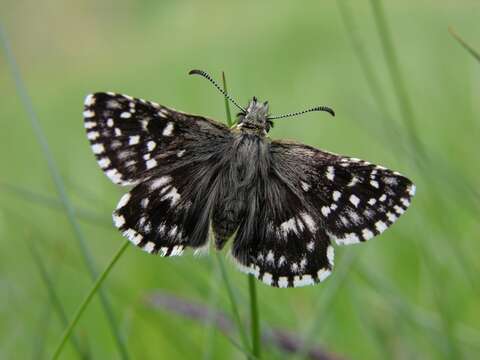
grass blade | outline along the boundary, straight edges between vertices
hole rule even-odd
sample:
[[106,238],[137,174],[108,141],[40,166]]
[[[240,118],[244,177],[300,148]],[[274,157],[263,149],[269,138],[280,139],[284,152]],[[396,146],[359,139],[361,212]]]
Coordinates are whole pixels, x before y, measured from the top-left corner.
[[[57,294],[52,280],[41,257],[32,241],[28,241],[28,247],[31,253],[32,257],[44,284],[47,290],[49,296],[50,302],[55,310],[63,326],[66,327],[68,324],[68,320],[65,311]],[[75,335],[73,333],[71,340],[73,346],[78,354],[80,358],[86,358],[85,353],[81,348],[79,343]]]
[[[0,23],[0,38],[12,76],[15,82],[17,92],[27,113],[36,138],[40,146],[59,197],[73,231],[78,243],[82,256],[92,280],[96,279],[97,273],[93,261],[87,247],[83,233],[77,220],[74,208],[67,195],[65,187],[59,170],[55,162],[47,140],[34,109],[25,87],[7,37],[2,25]],[[125,344],[120,334],[113,312],[112,308],[105,294],[100,289],[100,300],[118,349],[123,360],[129,358]]]
[[394,48],[391,34],[386,19],[382,5],[381,0],[370,0],[378,33],[380,37],[382,47],[395,93],[399,103],[399,107],[412,144],[422,155],[424,154],[423,147],[417,135],[415,115],[411,103],[400,67],[398,63],[398,58]]
[[115,264],[127,248],[130,243],[126,239],[119,249],[114,255],[107,266],[101,274],[97,279],[89,292],[78,308],[73,318],[68,326],[65,330],[59,343],[51,359],[57,359],[61,352],[63,347],[70,336],[75,326],[95,294],[98,292],[101,285]]
[[[227,124],[230,128],[233,124],[233,121],[232,121],[230,108],[229,103],[227,98],[226,97],[224,98],[225,104],[226,116],[227,122]],[[226,73],[222,72],[222,78],[223,88],[226,93],[228,93],[226,79],[225,74]]]
[[480,53],[478,52],[471,46],[467,43],[456,33],[452,27],[448,27],[450,28],[448,29],[451,35],[469,52],[476,60],[480,62]]
[[230,282],[227,274],[223,260],[220,253],[216,251],[216,256],[217,260],[223,280],[226,286],[228,296],[230,301],[232,313],[236,325],[241,338],[242,344],[245,349],[250,349],[248,339],[245,330],[243,326],[238,308],[238,305]]
[[335,278],[330,280],[329,286],[324,289],[320,289],[323,293],[321,299],[313,316],[303,337],[304,341],[302,346],[293,358],[294,359],[303,359],[311,350],[314,343],[314,339],[318,337],[318,335],[321,330],[321,326],[326,323],[325,318],[327,316],[330,306],[335,299],[336,296],[346,281],[356,262],[357,258],[353,251],[349,251],[347,250],[338,267]]
[[[33,204],[37,204],[49,208],[60,211],[64,210],[62,204],[57,198],[50,197],[50,196],[35,192],[23,187],[6,183],[0,183],[0,189],[4,189],[25,200]],[[77,218],[111,229],[111,218],[96,211],[88,210],[78,207],[74,208]]]
[[250,300],[250,307],[251,325],[252,347],[252,352],[255,357],[261,358],[260,328],[259,319],[258,304],[256,286],[256,280],[252,274],[249,274],[248,277],[249,290]]

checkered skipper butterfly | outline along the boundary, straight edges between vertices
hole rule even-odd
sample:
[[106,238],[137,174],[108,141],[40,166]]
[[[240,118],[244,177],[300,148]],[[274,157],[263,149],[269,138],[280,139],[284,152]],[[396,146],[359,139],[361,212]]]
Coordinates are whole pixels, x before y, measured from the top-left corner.
[[185,248],[200,250],[208,246],[209,232],[213,232],[216,249],[222,249],[230,237],[234,236],[230,252],[241,270],[252,274],[266,284],[277,287],[296,287],[320,282],[330,275],[334,262],[334,250],[331,244],[352,244],[366,241],[386,230],[408,207],[416,189],[410,180],[396,172],[358,159],[334,154],[292,141],[272,140],[267,136],[274,120],[311,111],[325,111],[335,115],[329,107],[317,107],[302,112],[271,117],[267,102],[260,102],[254,97],[244,109],[222,90],[208,74],[199,70],[192,70],[191,74],[198,74],[208,79],[240,110],[236,124],[231,128],[208,118],[181,112],[152,102],[112,93],[96,93],[86,97],[84,110],[85,128],[98,164],[115,184],[134,187],[121,198],[113,215],[115,226],[133,243],[148,252],[165,256],[181,255]]

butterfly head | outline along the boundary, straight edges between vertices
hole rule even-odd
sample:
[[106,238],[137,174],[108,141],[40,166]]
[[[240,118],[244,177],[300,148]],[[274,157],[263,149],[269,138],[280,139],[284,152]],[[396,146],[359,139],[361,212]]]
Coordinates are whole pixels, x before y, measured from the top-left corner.
[[273,122],[269,118],[269,108],[268,101],[262,102],[255,97],[252,98],[245,110],[237,114],[237,127],[243,129],[250,129],[259,131],[261,133],[268,133],[271,127],[273,127]]

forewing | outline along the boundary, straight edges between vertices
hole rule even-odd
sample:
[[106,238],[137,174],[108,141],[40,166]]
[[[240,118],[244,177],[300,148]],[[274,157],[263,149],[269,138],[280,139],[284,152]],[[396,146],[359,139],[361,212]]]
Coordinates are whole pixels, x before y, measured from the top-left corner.
[[97,93],[86,96],[84,107],[84,125],[94,153],[100,166],[108,177],[116,184],[125,185],[135,185],[148,178],[169,172],[178,165],[177,161],[195,155],[191,152],[200,147],[200,156],[210,149],[207,145],[230,134],[228,128],[222,124],[203,117],[183,113],[152,102],[124,95],[111,93]]
[[278,172],[283,177],[284,181],[301,190],[301,195],[307,203],[318,211],[320,223],[330,238],[338,244],[353,244],[368,240],[384,231],[391,225],[406,211],[415,192],[415,186],[409,179],[398,173],[381,166],[377,165],[355,158],[347,157],[321,151],[305,145],[286,142],[272,142],[272,149],[273,162],[280,166]]
[[231,139],[231,133],[226,126],[203,117],[187,114],[147,101],[113,93],[97,93],[86,97],[84,115],[87,134],[99,164],[110,179],[115,183],[122,185],[136,185],[131,191],[122,197],[113,214],[114,223],[131,242],[150,253],[157,253],[163,256],[181,255],[185,247],[199,248],[205,245],[209,228],[209,219],[216,186],[215,180],[225,149]]

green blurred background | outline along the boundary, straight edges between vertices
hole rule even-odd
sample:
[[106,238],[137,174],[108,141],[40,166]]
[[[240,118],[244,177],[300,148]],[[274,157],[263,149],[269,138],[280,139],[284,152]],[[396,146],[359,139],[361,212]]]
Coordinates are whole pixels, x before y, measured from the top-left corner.
[[[93,91],[115,91],[151,100],[188,112],[199,113],[225,122],[224,100],[206,81],[186,75],[191,68],[205,69],[218,79],[225,70],[230,91],[243,105],[253,95],[269,101],[273,114],[299,110],[312,105],[328,105],[336,109],[335,119],[319,113],[277,122],[270,134],[272,138],[290,138],[337,153],[354,156],[388,166],[405,174],[417,183],[417,194],[409,211],[388,232],[363,245],[336,248],[336,270],[326,282],[312,287],[280,290],[257,283],[262,327],[283,329],[345,359],[474,359],[480,352],[479,209],[480,63],[456,42],[447,30],[450,25],[467,41],[480,50],[480,4],[473,0],[380,1],[376,0],[304,1],[39,1],[1,0],[0,18],[70,200],[74,204],[80,229],[97,270],[101,271],[124,240],[111,224],[110,214],[124,190],[112,184],[98,167],[85,136],[82,117],[83,97]],[[18,92],[3,51],[0,57],[0,159],[0,359],[44,358],[50,356],[65,327],[31,250],[35,248],[66,314],[70,318],[92,284],[75,234],[59,202],[60,198]],[[144,297],[157,290],[230,313],[229,301],[213,253],[206,257],[185,256],[171,259],[150,256],[133,246],[125,252],[103,286],[131,359],[242,359],[246,357],[208,321],[198,322],[170,311],[152,308]],[[79,347],[96,359],[120,359],[119,351],[97,296],[75,329]],[[243,319],[248,320],[247,277],[225,261]],[[287,359],[292,355],[265,344],[264,358]],[[79,358],[75,347],[69,341],[61,358]]]

